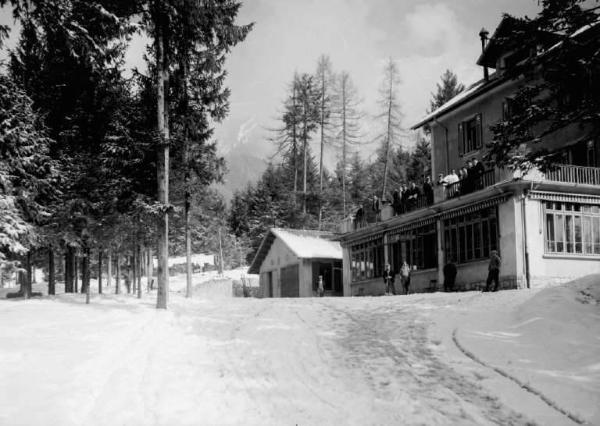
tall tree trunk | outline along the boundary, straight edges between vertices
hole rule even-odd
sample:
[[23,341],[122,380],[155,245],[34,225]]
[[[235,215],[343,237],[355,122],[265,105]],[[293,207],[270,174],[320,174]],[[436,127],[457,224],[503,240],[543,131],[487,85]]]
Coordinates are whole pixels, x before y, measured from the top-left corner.
[[221,236],[221,229],[220,226],[218,230],[219,244],[219,275],[222,275],[223,273],[224,268],[223,261],[223,254]]
[[167,47],[165,29],[165,14],[159,1],[157,7],[157,18],[155,24],[156,33],[155,38],[157,73],[157,130],[160,136],[160,141],[157,164],[158,200],[163,206],[162,216],[159,220],[158,233],[158,264],[157,279],[158,283],[157,300],[157,308],[166,309],[168,304],[169,282],[168,259],[168,213],[166,209],[169,203],[169,140],[167,88],[168,76],[168,61],[166,51]]
[[120,261],[120,257],[119,252],[115,253],[116,272],[115,281],[115,294],[120,294],[120,282],[121,276]]
[[80,267],[81,285],[80,290],[82,294],[87,292],[86,284],[85,280],[85,276],[86,270],[85,272],[86,266],[85,267],[86,259],[86,248],[84,248],[83,251],[83,256],[80,257]]
[[137,244],[134,243],[133,248],[131,259],[132,279],[132,289],[134,294],[136,293],[137,289],[136,287],[137,283],[137,265],[138,261],[137,256]]
[[127,292],[128,294],[132,294],[131,293],[133,282],[133,276],[132,278],[133,273],[132,268],[133,270],[133,257],[129,256],[128,260],[127,269],[127,278],[126,282]]
[[293,188],[294,194],[294,208],[296,205],[297,200],[298,172],[298,157],[297,140],[296,103],[296,96],[297,86],[296,88],[297,81],[295,76],[293,84],[292,105],[293,110],[292,137],[292,142],[293,146],[292,149],[293,153],[294,171],[294,184]]
[[90,248],[85,246],[84,250],[84,254],[82,260],[82,292],[85,287],[86,299],[86,304],[89,304],[90,300],[91,287],[90,284]]
[[54,252],[52,248],[53,247],[49,247],[48,252],[48,295],[56,295],[55,284],[55,265]]
[[346,89],[346,81],[342,79],[342,187],[343,209],[343,213],[344,219],[347,215],[346,202],[346,160],[347,162],[346,153]]
[[[308,136],[307,127],[307,117],[304,118],[303,133],[303,163],[304,161],[303,168],[303,213],[307,213],[307,166],[308,162],[307,161],[307,152],[308,148],[307,143],[307,134]],[[306,114],[307,106],[305,101],[304,105],[305,111],[305,116]]]
[[321,91],[320,132],[321,134],[319,172],[319,207],[318,228],[320,231],[322,222],[322,203],[323,181],[323,160],[325,141],[324,129],[325,123],[325,103],[326,95],[325,72],[324,67],[321,71],[321,82],[322,84]]
[[141,247],[139,244],[137,247],[137,297],[140,298],[142,297],[141,283],[142,265],[142,256]]
[[64,256],[64,265],[65,263],[64,271],[65,293],[71,293],[73,284],[72,281],[71,255],[71,248],[67,246]]
[[107,287],[110,288],[112,283],[112,252],[110,248],[109,247],[107,254]]
[[191,258],[192,254],[191,243],[190,215],[189,213],[190,209],[190,194],[186,188],[186,195],[184,211],[185,219],[185,234],[186,256],[186,297],[188,298],[192,296],[192,267]]
[[384,199],[385,198],[386,190],[387,178],[389,166],[389,158],[390,146],[392,142],[392,117],[393,95],[393,76],[390,72],[389,92],[388,99],[388,111],[387,128],[386,145],[385,160],[383,180],[383,185],[381,198]]
[[78,276],[78,257],[75,253],[75,251],[73,251],[73,258],[72,262],[73,266],[74,285],[73,290],[74,293],[78,293],[79,289],[78,282],[79,277]]
[[27,253],[25,260],[26,264],[25,265],[25,272],[22,276],[20,292],[24,298],[30,298],[32,294],[32,254],[30,249]]
[[102,269],[103,253],[101,247],[98,252],[98,293],[102,295]]
[[153,258],[152,245],[150,245],[147,250],[147,289],[148,293],[151,289],[152,291],[153,270]]

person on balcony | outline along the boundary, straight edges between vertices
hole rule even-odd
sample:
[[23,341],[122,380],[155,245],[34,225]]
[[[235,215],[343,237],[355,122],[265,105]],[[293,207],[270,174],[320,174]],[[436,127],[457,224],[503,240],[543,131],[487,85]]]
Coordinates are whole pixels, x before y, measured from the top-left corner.
[[376,194],[373,196],[372,209],[376,218],[376,222],[379,222],[381,219],[381,215],[382,205],[381,201]]
[[360,204],[355,214],[354,224],[355,226],[355,230],[360,228],[364,226],[365,217],[364,212],[364,210],[362,204]]
[[413,210],[417,207],[417,203],[418,199],[421,194],[421,192],[414,182],[410,182],[410,186],[408,190],[408,210]]
[[405,213],[408,211],[409,197],[410,196],[408,186],[407,188],[406,184],[402,184],[401,191],[401,202],[402,200],[401,207],[401,213]]
[[475,158],[473,160],[473,168],[472,170],[474,178],[475,183],[474,188],[476,190],[483,189],[483,176],[485,172],[485,169],[482,163],[480,162]]
[[444,177],[446,192],[446,198],[451,198],[455,196],[457,192],[456,184],[459,180],[459,178],[457,174],[455,169],[452,169],[450,174]]
[[444,173],[440,173],[437,180],[436,185],[441,185],[446,186],[447,183],[445,178],[443,174]]
[[392,196],[392,206],[394,211],[394,215],[398,215],[401,214],[401,206],[402,202],[400,192],[399,190],[394,190]]
[[426,199],[427,205],[432,205],[434,200],[434,195],[433,186],[431,180],[431,178],[428,174],[425,178],[425,182],[423,184],[423,193]]

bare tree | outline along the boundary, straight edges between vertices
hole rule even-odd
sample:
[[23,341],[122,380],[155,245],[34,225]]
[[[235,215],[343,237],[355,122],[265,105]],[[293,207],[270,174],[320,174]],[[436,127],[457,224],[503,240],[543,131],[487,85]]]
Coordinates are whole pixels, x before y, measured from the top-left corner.
[[382,132],[376,138],[382,145],[383,158],[384,168],[383,173],[382,198],[385,198],[390,158],[390,153],[395,145],[399,142],[399,137],[402,132],[401,121],[402,117],[401,108],[398,97],[397,89],[400,83],[399,71],[396,64],[390,57],[384,67],[383,79],[379,90],[380,98],[378,102],[381,112],[375,117],[383,123]]
[[[333,73],[329,56],[325,55],[321,55],[318,60],[317,65],[317,69],[315,75],[315,85],[318,91],[319,101],[318,109],[319,113],[320,143],[319,178],[319,194],[321,199],[323,190],[323,162],[325,146],[329,143],[329,133],[331,122],[330,120],[332,107],[332,94],[335,77]],[[319,228],[321,227],[322,215],[322,204],[319,207]]]
[[333,122],[336,130],[336,144],[341,152],[342,186],[342,191],[343,213],[345,217],[347,213],[347,191],[346,187],[348,163],[349,156],[353,154],[357,145],[361,143],[360,121],[363,115],[359,108],[361,100],[348,72],[344,71],[337,76],[335,88],[334,105],[332,111]]

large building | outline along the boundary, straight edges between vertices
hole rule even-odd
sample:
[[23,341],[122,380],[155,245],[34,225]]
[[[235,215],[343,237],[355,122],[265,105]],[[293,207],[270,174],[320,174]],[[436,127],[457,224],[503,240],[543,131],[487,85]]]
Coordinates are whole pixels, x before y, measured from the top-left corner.
[[[394,216],[389,205],[384,207],[380,220],[374,223],[345,223],[341,240],[344,258],[344,294],[354,295],[381,294],[385,291],[381,276],[384,264],[389,263],[396,272],[404,261],[413,266],[412,290],[427,291],[441,288],[443,281],[443,266],[452,259],[456,263],[458,271],[456,283],[458,289],[474,289],[483,287],[486,278],[490,251],[498,250],[502,259],[500,278],[502,288],[519,288],[549,285],[600,271],[600,142],[590,136],[589,128],[572,124],[546,136],[538,146],[562,154],[562,163],[546,174],[533,170],[523,175],[506,169],[489,166],[467,192],[461,182],[435,187],[433,202],[414,203],[412,211]],[[518,49],[508,49],[500,42],[510,31],[511,22],[505,18],[486,45],[477,63],[485,69],[485,77],[417,123],[412,129],[428,126],[431,131],[432,153],[432,178],[460,169],[470,159],[482,160],[486,147],[492,136],[489,127],[510,112],[511,97],[526,80],[506,77],[506,70],[525,57]],[[585,37],[599,37],[599,25],[579,35]]]

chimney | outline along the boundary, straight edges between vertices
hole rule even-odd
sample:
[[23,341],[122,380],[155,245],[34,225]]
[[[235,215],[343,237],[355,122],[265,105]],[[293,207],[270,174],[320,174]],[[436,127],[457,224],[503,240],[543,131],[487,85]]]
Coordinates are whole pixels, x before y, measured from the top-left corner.
[[[484,28],[482,28],[479,33],[479,36],[481,40],[482,52],[483,53],[485,49],[487,43],[489,32]],[[487,82],[489,79],[489,74],[487,65],[484,64],[484,78]]]

